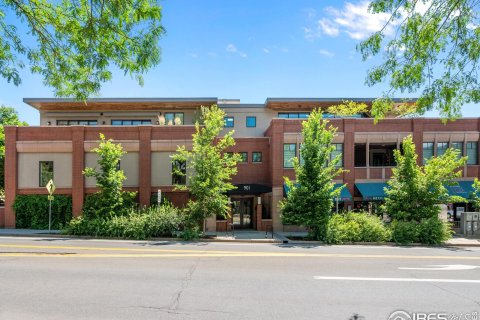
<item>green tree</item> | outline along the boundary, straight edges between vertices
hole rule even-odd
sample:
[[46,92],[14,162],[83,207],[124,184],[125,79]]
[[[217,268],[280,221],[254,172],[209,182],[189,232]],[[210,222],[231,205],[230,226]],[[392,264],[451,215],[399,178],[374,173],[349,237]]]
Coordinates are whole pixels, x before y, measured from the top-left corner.
[[476,211],[480,211],[480,180],[477,178],[474,179],[473,187],[473,191],[471,196],[474,207]]
[[[228,200],[227,191],[236,189],[230,181],[237,172],[236,164],[241,160],[239,154],[224,152],[230,147],[234,146],[233,130],[226,133],[223,137],[219,137],[224,125],[225,112],[215,105],[209,107],[201,107],[203,125],[196,122],[196,131],[192,136],[193,143],[191,151],[182,146],[177,149],[177,153],[172,156],[172,161],[186,162],[188,177],[188,185],[177,185],[175,189],[188,190],[192,196],[187,205],[186,210],[188,217],[188,228],[194,228],[199,225],[207,218],[213,215],[219,215],[226,216],[230,209]],[[180,176],[186,174],[176,169],[174,173]]]
[[114,144],[112,139],[106,140],[104,135],[100,133],[100,142],[97,148],[92,149],[98,156],[98,164],[101,170],[98,172],[93,168],[87,167],[82,173],[87,177],[94,177],[96,180],[96,185],[100,190],[94,198],[96,203],[94,205],[95,214],[99,217],[103,218],[107,218],[120,214],[124,209],[124,195],[122,189],[123,182],[126,178],[123,171],[118,168],[121,157],[126,153],[120,144]]
[[[462,104],[473,102],[480,103],[480,89],[478,78],[480,51],[480,33],[478,9],[478,2],[473,0],[434,0],[428,1],[406,0],[375,0],[370,3],[369,11],[375,14],[387,14],[391,17],[381,29],[359,44],[358,48],[365,60],[372,56],[383,54],[383,62],[369,71],[366,81],[368,85],[389,82],[389,90],[384,93],[384,97],[374,102],[374,115],[380,119],[393,108],[391,97],[398,91],[412,93],[423,90],[416,104],[418,112],[423,113],[428,110],[436,109],[447,118],[459,117]],[[393,37],[388,36],[387,31],[393,29]]]
[[102,83],[111,80],[112,74],[109,67],[115,67],[135,78],[142,85],[142,74],[160,62],[159,38],[165,33],[161,23],[161,8],[157,0],[127,0],[117,1],[95,0],[67,0],[59,1],[37,0],[0,0],[0,76],[17,85],[21,84],[20,70],[26,66],[22,60],[27,60],[31,72],[43,75],[44,84],[53,87],[56,96],[72,96],[80,100],[84,100],[92,95],[98,94]]
[[5,149],[5,139],[4,126],[8,125],[15,126],[28,126],[27,122],[21,121],[18,117],[18,112],[13,108],[2,105],[0,108],[0,188],[4,189],[4,171]]
[[389,216],[396,220],[405,221],[415,221],[419,222],[423,219],[436,218],[440,211],[438,204],[449,202],[449,197],[446,185],[451,184],[453,179],[460,177],[462,172],[459,169],[466,163],[466,157],[459,157],[459,150],[449,148],[442,156],[429,158],[424,166],[417,165],[417,155],[415,151],[415,145],[410,135],[403,140],[403,153],[395,149],[394,154],[397,164],[396,168],[392,169],[393,176],[388,182],[389,188],[386,189],[385,209]]
[[333,180],[337,176],[344,170],[336,165],[341,161],[340,155],[331,160],[330,154],[334,149],[332,142],[336,132],[335,128],[328,126],[328,121],[322,119],[322,111],[314,110],[306,121],[302,121],[302,133],[304,141],[300,150],[303,161],[302,165],[297,158],[292,159],[296,176],[295,182],[285,178],[285,182],[290,190],[286,198],[281,202],[282,216],[283,223],[294,224],[307,227],[312,238],[318,240],[325,240],[328,222],[332,213],[333,203],[333,198],[339,195],[341,188],[335,190]]

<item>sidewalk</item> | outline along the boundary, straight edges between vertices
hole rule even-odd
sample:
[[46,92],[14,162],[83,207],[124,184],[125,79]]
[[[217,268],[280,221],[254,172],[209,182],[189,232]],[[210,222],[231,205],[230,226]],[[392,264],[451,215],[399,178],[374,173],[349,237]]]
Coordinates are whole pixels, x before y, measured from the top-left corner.
[[[273,239],[271,232],[248,230],[239,230],[232,234],[232,232],[207,232],[206,234],[211,239],[200,239],[200,241],[212,242],[228,242],[251,243],[279,243],[323,245],[320,241],[294,240],[308,236],[306,232],[273,232]],[[50,234],[48,230],[18,229],[0,229],[0,237],[6,236],[9,237],[26,237],[79,238],[85,238],[87,237],[66,236],[61,234],[61,230],[51,230]],[[456,247],[480,247],[480,238],[469,238],[454,236],[455,237],[448,241],[443,246]],[[397,244],[391,243],[353,243],[360,245],[390,245],[394,246]],[[163,239],[173,241],[176,239]],[[414,246],[421,246],[419,244]]]

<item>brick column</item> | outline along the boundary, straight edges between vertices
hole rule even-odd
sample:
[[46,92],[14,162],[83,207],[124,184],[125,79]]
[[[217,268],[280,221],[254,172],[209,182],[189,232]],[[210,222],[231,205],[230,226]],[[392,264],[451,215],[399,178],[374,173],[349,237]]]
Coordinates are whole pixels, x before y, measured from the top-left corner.
[[354,167],[354,141],[355,123],[355,119],[344,119],[344,164],[344,169],[348,171],[344,173],[344,183],[347,183],[347,187],[351,194],[354,195],[355,170]]
[[17,127],[6,126],[4,129],[5,133],[5,163],[4,167],[5,173],[5,207],[4,224],[5,228],[15,228],[16,223],[16,219],[15,214],[12,207],[14,201],[17,193],[17,152],[16,148],[17,132]]
[[419,118],[420,119],[412,119],[412,129],[413,133],[412,138],[415,145],[416,152],[418,156],[417,159],[417,164],[422,166],[423,162],[423,119]]
[[[258,204],[257,202],[256,207],[256,230],[261,231],[262,231],[262,205],[264,204]],[[258,199],[259,198],[255,197],[255,201],[258,201]]]
[[84,136],[84,126],[73,126],[72,129],[72,213],[73,217],[79,217],[82,213],[82,209],[84,201],[84,196],[85,192],[83,171],[85,167]]
[[139,140],[140,138],[139,147],[140,147],[139,152],[139,201],[141,206],[147,206],[150,204],[151,190],[151,134],[152,126],[139,126]]

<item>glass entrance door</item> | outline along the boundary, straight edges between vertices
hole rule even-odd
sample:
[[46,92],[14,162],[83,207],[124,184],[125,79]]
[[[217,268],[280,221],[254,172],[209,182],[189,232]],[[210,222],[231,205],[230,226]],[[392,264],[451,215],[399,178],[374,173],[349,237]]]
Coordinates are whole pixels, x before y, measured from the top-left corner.
[[232,198],[232,218],[235,229],[244,229],[253,227],[253,198]]

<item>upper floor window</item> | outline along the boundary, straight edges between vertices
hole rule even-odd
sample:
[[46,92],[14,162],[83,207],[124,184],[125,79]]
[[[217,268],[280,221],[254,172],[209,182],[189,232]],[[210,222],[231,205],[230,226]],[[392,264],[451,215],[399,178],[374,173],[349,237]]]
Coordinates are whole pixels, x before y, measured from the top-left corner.
[[147,125],[151,124],[151,120],[111,120],[111,125],[114,126],[128,126],[143,125]]
[[164,125],[183,125],[184,123],[184,113],[182,112],[175,113],[171,112],[166,112],[164,115],[165,121]]
[[241,158],[240,162],[243,163],[247,163],[248,161],[248,152],[239,152],[239,154]]
[[284,144],[283,155],[283,162],[284,168],[293,168],[293,158],[297,157],[296,156],[296,144],[294,143],[287,143],[289,144]]
[[477,165],[478,163],[478,142],[467,142],[466,145],[466,154],[468,158],[467,159],[467,164],[472,165]]
[[335,143],[331,145],[335,146],[334,147],[334,149],[330,154],[330,161],[333,161],[338,155],[340,159],[337,163],[336,166],[337,167],[342,167],[343,165],[343,143]]
[[50,180],[53,179],[54,175],[54,162],[52,161],[40,161],[39,164],[39,187],[45,187]]
[[423,143],[423,164],[425,164],[427,160],[433,157],[434,155],[434,143],[432,142],[425,142],[427,143]]
[[176,160],[172,162],[172,185],[185,185],[186,183],[186,163],[187,162],[183,161]]
[[57,125],[60,126],[79,125],[85,125],[94,126],[98,124],[97,120],[57,120]]
[[252,162],[255,163],[261,163],[262,161],[262,152],[252,152]]
[[444,154],[448,148],[448,142],[437,142],[437,156],[440,156]]
[[459,156],[460,157],[464,156],[463,155],[463,142],[452,142],[451,145],[452,148],[460,151]]
[[234,127],[234,117],[230,116],[226,116],[225,118],[224,116],[225,127],[230,128],[230,127]]
[[308,112],[304,112],[298,113],[298,112],[296,113],[278,113],[278,117],[281,118],[298,119],[298,118],[303,119],[309,118],[308,117],[310,113]]
[[254,116],[247,116],[246,119],[246,127],[256,127],[256,117]]

